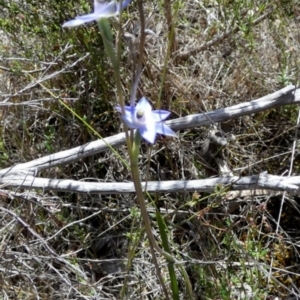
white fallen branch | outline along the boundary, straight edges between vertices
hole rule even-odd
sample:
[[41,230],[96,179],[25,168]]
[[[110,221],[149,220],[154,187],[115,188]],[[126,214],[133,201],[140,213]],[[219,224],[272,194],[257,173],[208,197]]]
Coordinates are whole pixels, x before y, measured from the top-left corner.
[[[284,177],[262,173],[262,174],[244,177],[234,176],[206,179],[199,180],[179,181],[175,180],[169,181],[150,181],[142,184],[144,190],[147,184],[147,191],[163,193],[178,192],[182,193],[187,192],[210,192],[215,191],[217,187],[219,191],[223,190],[230,200],[232,196],[229,191],[235,191],[248,190],[253,191],[257,190],[286,191],[295,194],[300,194],[300,176]],[[65,192],[97,194],[122,194],[135,193],[134,182],[86,182],[71,180],[38,178],[30,175],[25,177],[10,175],[0,179],[0,184],[4,184],[8,187],[30,188],[35,189],[49,190]]]
[[[245,102],[229,107],[215,110],[204,114],[202,113],[188,116],[172,120],[166,122],[172,129],[176,131],[185,129],[198,127],[224,121],[246,115],[285,105],[296,104],[300,104],[300,90],[292,85],[290,85],[282,89],[273,93],[253,101]],[[101,152],[109,150],[108,144],[115,148],[125,143],[125,133],[121,133],[101,140],[97,140],[78,147],[52,154],[29,162],[16,165],[0,171],[0,176],[5,176],[9,174],[14,174],[18,175],[20,170],[29,170],[36,175],[39,171],[65,164],[71,163],[80,159],[94,155]]]

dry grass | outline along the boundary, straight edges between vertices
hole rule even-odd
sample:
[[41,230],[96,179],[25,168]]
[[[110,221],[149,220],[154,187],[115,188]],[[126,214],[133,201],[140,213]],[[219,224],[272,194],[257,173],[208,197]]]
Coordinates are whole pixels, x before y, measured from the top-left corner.
[[[0,240],[1,299],[121,299],[163,299],[134,197],[117,195],[83,195],[26,190],[11,190],[1,187]],[[144,54],[144,70],[138,90],[138,97],[144,95],[155,105],[171,110],[174,117],[221,108],[262,96],[281,88],[290,83],[298,85],[300,48],[299,39],[300,11],[296,1],[180,1],[177,15],[173,4],[173,17],[176,41],[166,65],[168,42],[168,24],[162,1],[144,1],[147,33]],[[45,11],[39,2],[29,1],[27,6],[21,1],[17,12],[4,0],[0,28],[8,39],[0,47],[0,96],[8,105],[1,105],[0,167],[4,168],[48,154],[80,145],[95,139],[94,135],[37,84],[29,85],[46,76],[51,76],[44,84],[105,137],[121,131],[120,121],[113,108],[116,103],[116,92],[111,68],[103,52],[103,46],[95,24],[66,32],[58,27],[80,9],[69,6],[59,9],[61,1],[53,1],[51,9]],[[298,196],[275,194],[238,198],[234,206],[229,206],[220,187],[216,187],[216,191],[210,195],[202,194],[177,194],[153,195],[153,200],[165,218],[172,250],[180,260],[184,260],[197,299],[295,299],[300,295],[299,214]],[[218,130],[222,130],[228,140],[227,146],[204,158],[200,154],[202,146],[212,127],[198,128],[180,133],[178,140],[160,138],[150,151],[146,144],[142,145],[140,164],[143,179],[160,180],[205,178],[220,175],[220,161],[224,161],[234,175],[250,175],[266,171],[276,175],[299,174],[299,144],[297,140],[298,107],[284,107],[215,125]],[[132,177],[116,156],[109,152],[42,173],[46,177],[102,181],[129,181]],[[124,94],[128,101],[133,68],[130,39],[124,37],[121,73]],[[139,20],[135,0],[124,14],[124,32],[132,34],[139,42]],[[150,202],[149,208],[154,234],[160,240],[154,210]],[[187,298],[184,279],[177,273],[182,300]],[[168,282],[169,278],[166,262],[158,256],[163,277]],[[121,156],[127,158],[126,147],[117,149]],[[37,10],[41,11],[30,20],[27,16]],[[166,67],[166,81],[161,78]],[[117,29],[117,21],[112,20],[112,25]],[[87,52],[91,53],[87,58],[81,59]],[[84,11],[89,10],[85,2]],[[37,28],[31,26],[35,21]]]

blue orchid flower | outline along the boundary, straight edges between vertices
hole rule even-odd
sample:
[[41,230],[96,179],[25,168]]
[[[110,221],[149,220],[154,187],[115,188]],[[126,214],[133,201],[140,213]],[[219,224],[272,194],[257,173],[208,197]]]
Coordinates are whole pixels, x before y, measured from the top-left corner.
[[[125,115],[122,116],[123,122],[131,129],[137,129],[143,138],[150,143],[153,144],[157,133],[169,136],[177,137],[176,133],[170,128],[162,122],[170,115],[170,111],[160,110],[153,110],[150,104],[147,99],[144,97],[140,99],[140,100],[135,107],[125,106]],[[121,107],[117,105],[116,110],[121,113],[122,111]]]
[[62,27],[73,27],[81,25],[88,22],[97,21],[103,18],[107,18],[115,16],[118,16],[123,9],[127,7],[131,0],[123,0],[121,4],[113,0],[114,1],[109,2],[101,0],[94,0],[94,12],[89,14],[78,16],[73,20],[68,21],[63,24]]

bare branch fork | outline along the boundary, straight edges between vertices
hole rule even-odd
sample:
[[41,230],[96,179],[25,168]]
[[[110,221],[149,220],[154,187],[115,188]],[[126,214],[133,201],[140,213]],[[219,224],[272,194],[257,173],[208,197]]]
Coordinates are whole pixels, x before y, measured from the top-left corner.
[[[0,183],[12,187],[28,187],[49,190],[56,190],[83,193],[130,193],[134,192],[133,183],[108,183],[82,182],[67,180],[39,178],[35,177],[39,171],[69,163],[109,150],[108,143],[113,147],[122,146],[125,142],[125,133],[121,133],[111,137],[91,142],[84,145],[40,158],[26,163],[18,164],[0,171]],[[227,177],[201,180],[183,181],[148,182],[147,187],[147,191],[164,192],[210,191],[214,190],[216,184],[225,185],[230,185],[232,190],[253,190],[259,188],[280,191],[292,191],[299,194],[300,186],[300,177],[284,177],[262,174],[248,177]],[[215,110],[204,114],[199,114],[191,115],[165,122],[175,131],[202,126],[224,121],[246,115],[285,105],[300,104],[300,90],[292,85],[287,86],[287,87],[261,98],[229,107]]]

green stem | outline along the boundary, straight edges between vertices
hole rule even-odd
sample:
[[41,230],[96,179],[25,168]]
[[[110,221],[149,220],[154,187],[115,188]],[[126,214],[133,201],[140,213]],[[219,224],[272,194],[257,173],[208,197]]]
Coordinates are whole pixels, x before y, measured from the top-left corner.
[[[132,177],[134,183],[137,196],[141,212],[142,217],[144,221],[146,233],[149,241],[150,250],[152,255],[154,264],[157,271],[157,274],[165,295],[165,299],[170,299],[169,296],[168,290],[167,290],[160,272],[159,266],[157,262],[155,254],[155,250],[160,254],[165,257],[168,262],[172,264],[178,263],[176,259],[170,254],[159,247],[153,235],[149,217],[148,214],[143,191],[141,183],[138,165],[138,157],[141,140],[141,136],[137,130],[132,145],[129,137],[127,128],[125,128],[126,138],[128,149],[130,154]],[[118,52],[116,56],[116,54],[113,45],[113,39],[109,23],[106,19],[102,19],[98,22],[98,26],[103,39],[103,41],[106,52],[110,59],[113,67],[116,83],[119,102],[122,109],[122,114],[126,113],[125,112],[125,104],[123,96],[120,75],[120,45],[117,45]],[[119,44],[121,39],[118,39]]]
[[[117,92],[120,105],[122,108],[122,114],[124,114],[125,113],[124,108],[125,104],[123,96],[121,83],[120,74],[120,65],[119,60],[116,55],[113,45],[113,39],[111,31],[110,25],[107,19],[100,19],[98,23],[98,27],[101,34],[106,52],[110,59],[113,67],[115,78],[117,88]],[[120,55],[118,52],[118,56]]]
[[136,131],[135,137],[132,148],[132,156],[131,161],[132,173],[133,177],[135,180],[134,184],[135,184],[136,191],[139,201],[141,211],[143,219],[144,219],[146,232],[149,239],[155,249],[156,250],[167,259],[169,263],[173,263],[177,262],[175,258],[171,255],[160,248],[157,244],[155,239],[153,235],[147,210],[145,202],[144,195],[141,184],[139,171],[138,164],[138,160],[139,148],[141,140],[141,137],[138,131]]
[[[142,217],[144,222],[146,232],[149,242],[153,258],[155,258],[155,254],[153,250],[155,249],[158,253],[165,257],[168,262],[172,264],[178,263],[176,259],[170,254],[159,247],[153,235],[149,217],[148,214],[146,205],[144,195],[142,188],[140,177],[138,165],[138,159],[139,149],[141,141],[141,137],[138,131],[136,131],[135,138],[133,142],[131,156],[131,167],[133,179],[137,196],[139,203],[140,208]],[[163,288],[165,288],[163,284]]]
[[[122,115],[126,114],[125,113],[125,104],[122,90],[120,74],[120,47],[118,44],[118,55],[117,57],[113,46],[113,39],[111,31],[110,25],[107,19],[100,19],[98,23],[98,27],[101,34],[106,52],[110,59],[113,67],[115,78],[117,89],[118,100],[122,110]],[[126,141],[129,152],[130,154],[131,150],[131,145],[130,141],[127,127],[124,125],[125,129]],[[120,43],[121,42],[119,38],[118,43]]]

